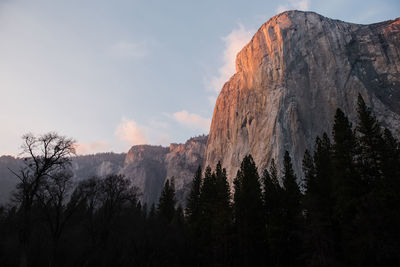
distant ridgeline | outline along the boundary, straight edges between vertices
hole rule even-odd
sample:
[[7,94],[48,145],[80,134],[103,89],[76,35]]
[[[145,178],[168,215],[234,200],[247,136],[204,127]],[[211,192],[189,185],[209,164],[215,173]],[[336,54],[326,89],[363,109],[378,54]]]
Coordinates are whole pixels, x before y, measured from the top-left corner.
[[[126,154],[124,153],[119,154],[113,153],[97,153],[99,154],[73,157],[71,168],[74,174],[74,180],[78,181],[90,178],[95,176],[99,177],[103,177],[110,174],[118,174],[123,167]],[[9,200],[11,192],[14,190],[18,180],[10,170],[15,171],[22,167],[22,159],[9,156],[0,156],[0,203],[4,203]]]
[[[204,152],[207,140],[207,136],[203,135],[189,139],[185,144],[172,144],[168,147],[145,145],[133,146],[128,153],[100,153],[92,155],[77,156],[73,158],[71,167],[74,174],[74,180],[77,181],[94,177],[100,178],[112,174],[122,174],[129,180],[139,189],[141,201],[151,204],[158,201],[164,183],[167,178],[175,177],[175,183],[178,202],[183,203],[189,191],[190,182],[197,167],[203,164]],[[10,170],[18,170],[21,166],[21,159],[16,158],[9,156],[2,156],[0,159],[0,203],[4,203],[9,200],[10,194],[15,187],[18,180]]]

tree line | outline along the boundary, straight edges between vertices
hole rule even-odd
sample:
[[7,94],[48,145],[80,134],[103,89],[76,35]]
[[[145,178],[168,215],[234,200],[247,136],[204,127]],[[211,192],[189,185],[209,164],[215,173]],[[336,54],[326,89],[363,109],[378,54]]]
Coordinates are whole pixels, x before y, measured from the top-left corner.
[[199,167],[195,174],[185,208],[176,204],[174,178],[166,180],[158,204],[149,206],[140,202],[138,190],[120,174],[99,178],[93,177],[73,186],[68,168],[69,156],[73,151],[73,140],[52,133],[38,138],[31,135],[24,136],[24,150],[27,154],[25,167],[15,174],[20,180],[13,198],[9,205],[0,209],[0,261],[2,266],[262,266],[398,266],[400,262],[400,144],[388,129],[384,129],[360,95],[357,108],[358,119],[354,128],[341,109],[336,110],[331,137],[326,133],[316,138],[314,146],[305,152],[302,162],[303,177],[297,177],[292,166],[292,159],[287,151],[279,165],[273,159],[268,167],[260,172],[250,154],[244,158],[231,187],[225,169],[218,163],[215,169]]

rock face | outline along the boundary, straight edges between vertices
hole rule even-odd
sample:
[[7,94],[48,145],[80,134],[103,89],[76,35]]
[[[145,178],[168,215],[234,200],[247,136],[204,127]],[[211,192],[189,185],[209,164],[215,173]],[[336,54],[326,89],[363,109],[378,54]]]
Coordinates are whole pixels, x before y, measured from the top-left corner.
[[175,178],[176,197],[179,203],[183,203],[189,191],[190,184],[197,167],[202,164],[207,140],[207,136],[200,136],[189,139],[185,144],[172,144],[168,147],[144,145],[134,146],[130,149],[126,156],[124,166],[120,173],[124,174],[126,178],[131,180],[134,185],[138,187],[142,194],[142,201],[149,204],[157,203],[159,197],[166,179]]
[[124,168],[120,171],[128,179],[140,190],[142,200],[147,203],[152,203],[154,198],[156,198],[160,193],[166,176],[165,157],[169,153],[169,148],[158,146],[140,145],[138,146],[133,146],[129,151],[125,159]]
[[205,165],[214,166],[219,159],[226,168],[232,182],[243,157],[250,153],[260,169],[268,165],[273,158],[281,163],[284,151],[288,150],[294,161],[294,167],[297,174],[301,174],[301,161],[306,148],[311,148],[317,135],[321,135],[325,131],[331,133],[331,124],[335,111],[339,107],[347,113],[353,122],[356,117],[356,109],[357,94],[361,94],[368,105],[373,108],[377,116],[384,124],[398,135],[400,130],[400,19],[368,25],[359,25],[330,19],[311,12],[288,11],[274,17],[264,24],[236,57],[236,72],[224,86],[216,102],[205,155]]
[[99,177],[104,177],[111,174],[119,173],[122,168],[123,168],[126,155],[126,153],[122,153],[118,154],[109,152],[111,153],[99,153],[92,155],[75,156],[72,159],[71,165],[74,176],[73,178],[77,181],[83,180],[94,176]]

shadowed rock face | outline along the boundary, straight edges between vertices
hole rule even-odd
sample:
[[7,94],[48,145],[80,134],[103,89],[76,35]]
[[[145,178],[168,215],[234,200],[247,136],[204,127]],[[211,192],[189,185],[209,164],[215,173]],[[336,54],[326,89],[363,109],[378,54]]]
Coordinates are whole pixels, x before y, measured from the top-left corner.
[[232,181],[243,157],[251,153],[260,169],[268,165],[273,157],[281,163],[285,149],[289,151],[294,161],[294,167],[297,174],[301,174],[301,161],[306,148],[311,148],[317,135],[322,135],[323,131],[331,133],[333,117],[338,106],[345,111],[354,123],[356,116],[356,101],[359,93],[363,96],[367,104],[371,106],[380,120],[398,136],[400,129],[400,19],[369,25],[360,25],[329,19],[311,12],[288,11],[274,17],[264,24],[236,57],[236,72],[224,86],[216,102],[205,155],[205,165],[215,166],[219,159],[227,170],[230,181]]
[[121,172],[126,178],[131,180],[133,184],[138,187],[142,194],[142,201],[149,204],[153,203],[157,203],[159,197],[166,179],[175,178],[176,197],[178,202],[183,204],[190,189],[190,184],[197,167],[202,164],[207,140],[207,136],[199,136],[188,140],[185,144],[172,144],[168,147],[155,146],[145,145],[133,146],[126,155],[124,167]]

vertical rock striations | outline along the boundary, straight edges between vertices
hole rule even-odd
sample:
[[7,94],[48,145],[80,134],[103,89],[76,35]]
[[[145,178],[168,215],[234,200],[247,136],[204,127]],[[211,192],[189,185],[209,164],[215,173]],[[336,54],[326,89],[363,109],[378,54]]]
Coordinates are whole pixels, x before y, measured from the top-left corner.
[[236,57],[236,72],[224,86],[216,102],[205,155],[205,165],[215,166],[219,159],[227,169],[229,178],[232,182],[243,156],[252,154],[258,166],[265,167],[273,157],[281,163],[284,151],[288,150],[294,159],[296,173],[301,174],[301,162],[305,149],[311,147],[317,135],[321,135],[324,131],[331,132],[331,125],[336,108],[339,107],[349,114],[351,120],[355,120],[355,106],[359,92],[388,128],[399,134],[400,127],[400,19],[369,25],[359,25],[330,19],[311,12],[287,11],[274,17],[264,24]]

